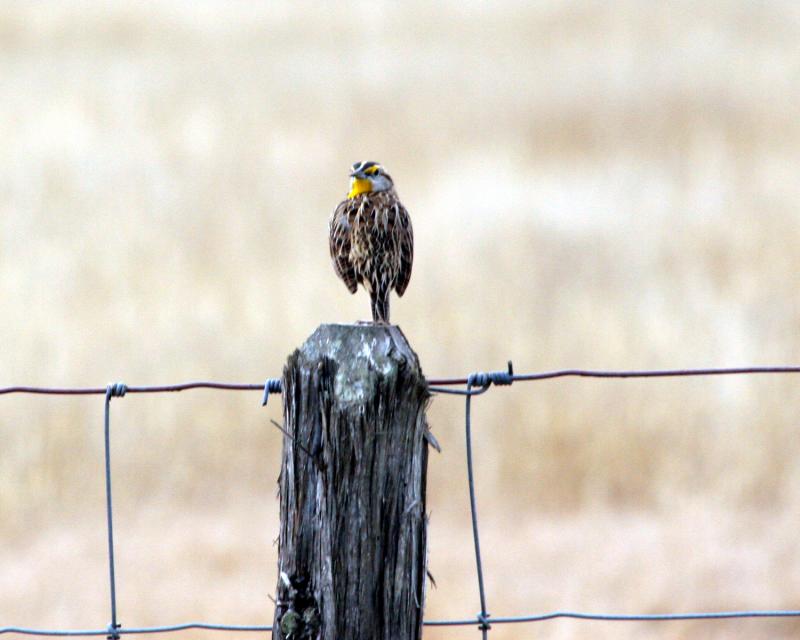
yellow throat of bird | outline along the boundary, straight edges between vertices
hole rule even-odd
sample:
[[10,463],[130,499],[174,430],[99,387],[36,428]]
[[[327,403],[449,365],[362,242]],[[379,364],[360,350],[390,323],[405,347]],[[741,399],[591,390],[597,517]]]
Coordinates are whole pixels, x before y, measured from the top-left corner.
[[372,189],[372,185],[370,180],[366,179],[356,178],[351,179],[351,188],[347,198],[351,199],[363,193],[370,192]]

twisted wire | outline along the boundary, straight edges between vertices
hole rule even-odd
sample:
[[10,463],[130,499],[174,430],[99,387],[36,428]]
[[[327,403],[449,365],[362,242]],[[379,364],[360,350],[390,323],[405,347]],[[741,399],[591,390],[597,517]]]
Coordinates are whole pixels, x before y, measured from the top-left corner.
[[282,393],[282,380],[279,378],[270,378],[266,380],[263,389],[262,406],[266,406],[268,402],[269,395],[275,393]]

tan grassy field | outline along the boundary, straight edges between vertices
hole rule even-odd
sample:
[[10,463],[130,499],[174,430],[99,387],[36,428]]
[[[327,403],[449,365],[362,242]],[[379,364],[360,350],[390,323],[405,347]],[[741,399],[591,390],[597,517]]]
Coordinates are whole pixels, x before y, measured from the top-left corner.
[[[584,2],[275,4],[210,0],[201,2],[5,2],[0,15],[0,384],[101,386],[114,380],[147,385],[202,378],[252,382],[279,375],[286,356],[320,323],[367,317],[367,295],[350,296],[333,274],[327,253],[327,217],[347,189],[347,167],[357,159],[378,159],[390,170],[415,222],[416,260],[411,285],[392,310],[432,378],[503,367],[510,357],[519,372],[569,367],[636,368],[788,364],[800,361],[800,10],[796,2]],[[633,381],[561,380],[496,389],[475,401],[478,489],[490,611],[497,617],[563,609],[620,613],[800,607],[800,395],[797,376]],[[195,392],[166,396],[129,396],[112,404],[120,620],[126,627],[198,620],[246,624],[270,622],[275,581],[276,487],[280,434],[268,421],[281,415],[277,398],[262,410],[258,393]],[[95,629],[108,624],[100,398],[1,396],[0,403],[0,625]],[[479,610],[467,511],[461,400],[442,397],[433,401],[429,419],[444,449],[430,467],[431,568],[439,587],[429,593],[428,618],[467,617]],[[562,621],[493,628],[490,638],[788,638],[800,635],[800,622],[599,623]],[[428,630],[425,638],[478,638],[474,628]],[[187,632],[179,638],[211,638],[219,635]]]

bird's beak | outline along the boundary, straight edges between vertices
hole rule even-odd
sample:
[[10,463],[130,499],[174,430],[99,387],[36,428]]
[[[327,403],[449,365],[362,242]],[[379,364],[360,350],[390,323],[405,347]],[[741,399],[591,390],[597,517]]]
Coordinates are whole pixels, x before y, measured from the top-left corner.
[[351,172],[350,177],[351,177],[359,179],[365,179],[367,178],[366,174],[362,171]]

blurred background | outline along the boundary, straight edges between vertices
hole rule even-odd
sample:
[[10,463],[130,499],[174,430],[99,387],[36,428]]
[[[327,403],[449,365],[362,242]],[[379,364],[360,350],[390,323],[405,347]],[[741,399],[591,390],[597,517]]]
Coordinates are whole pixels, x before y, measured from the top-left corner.
[[[369,315],[367,294],[350,295],[329,266],[328,215],[346,193],[348,166],[359,159],[384,162],[412,216],[416,239],[414,272],[409,289],[392,311],[431,378],[504,368],[510,358],[519,373],[567,367],[640,368],[792,364],[800,360],[800,4],[787,0],[714,2],[281,3],[112,0],[104,2],[3,2],[0,16],[0,385],[102,386],[118,379],[134,385],[205,379],[253,382],[280,375],[285,358],[322,322],[351,322]],[[475,401],[474,425],[489,610],[496,616],[569,609],[620,614],[797,607],[800,602],[800,389],[796,376],[627,381],[565,379],[496,389]],[[112,403],[119,618],[125,627],[197,620],[249,625],[270,622],[276,577],[277,489],[281,435],[268,421],[282,415],[277,397],[263,410],[258,392],[193,391],[176,395],[130,396]],[[94,629],[108,623],[102,448],[102,397],[0,396],[0,625]],[[465,483],[462,400],[436,396],[428,416],[444,452],[430,458],[430,569],[439,587],[429,590],[427,618],[469,617],[479,609]],[[800,634],[798,621],[602,623],[561,621],[492,629],[491,638],[790,638]],[[477,638],[476,629],[427,629],[426,638]]]

